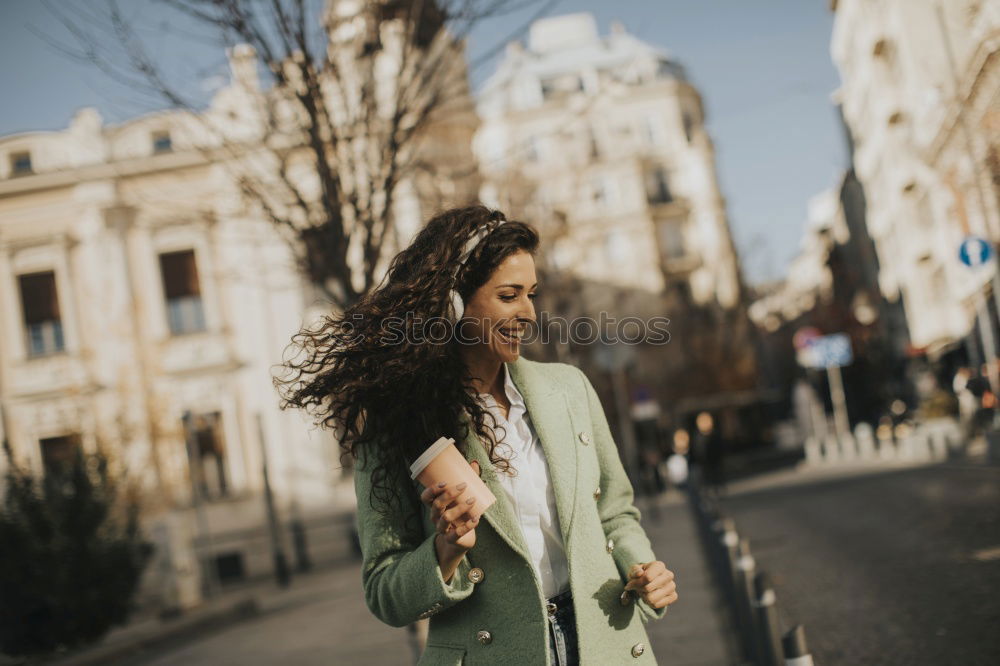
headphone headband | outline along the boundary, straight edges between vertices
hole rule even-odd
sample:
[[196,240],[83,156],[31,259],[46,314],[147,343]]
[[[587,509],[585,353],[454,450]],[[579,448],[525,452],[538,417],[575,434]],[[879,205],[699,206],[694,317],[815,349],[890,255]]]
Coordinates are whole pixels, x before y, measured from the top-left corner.
[[[478,245],[492,232],[508,221],[502,218],[498,220],[490,220],[497,223],[492,226],[488,224],[482,227],[473,234],[466,243],[460,256],[458,263],[453,272],[453,279],[457,279],[458,274]],[[455,324],[461,319],[464,313],[464,302],[454,286],[451,290],[451,299]]]

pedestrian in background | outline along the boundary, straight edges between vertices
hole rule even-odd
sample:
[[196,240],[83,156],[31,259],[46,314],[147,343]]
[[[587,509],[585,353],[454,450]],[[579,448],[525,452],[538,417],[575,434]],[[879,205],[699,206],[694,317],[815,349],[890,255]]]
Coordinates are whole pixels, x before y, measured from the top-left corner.
[[960,426],[966,440],[971,439],[973,432],[973,422],[978,406],[978,400],[970,388],[970,381],[972,377],[971,368],[962,365],[956,372],[953,378],[952,389],[958,401]]
[[724,443],[711,412],[703,411],[696,416],[696,433],[694,439],[694,449],[701,466],[704,481],[709,491],[714,494],[718,494],[725,489],[724,462]]
[[[287,364],[293,375],[284,381],[286,405],[308,409],[324,423],[336,429],[341,446],[358,460],[354,473],[362,554],[362,584],[368,609],[380,620],[397,628],[430,617],[426,647],[418,664],[577,664],[656,663],[643,623],[662,617],[677,597],[673,574],[654,556],[598,395],[583,371],[567,364],[532,362],[520,356],[520,338],[535,321],[534,299],[538,290],[533,255],[540,241],[534,228],[481,206],[445,211],[428,222],[409,246],[393,259],[384,283],[338,317],[326,317],[320,326],[295,336],[304,353]],[[409,475],[409,465],[440,437],[449,437],[497,499],[479,518],[470,516],[466,484],[423,487]],[[451,331],[419,328],[426,321],[451,325]]]
[[686,429],[680,428],[674,431],[673,438],[672,454],[667,459],[666,464],[668,481],[676,487],[682,490],[686,489],[689,473],[688,455],[690,450],[690,436]]

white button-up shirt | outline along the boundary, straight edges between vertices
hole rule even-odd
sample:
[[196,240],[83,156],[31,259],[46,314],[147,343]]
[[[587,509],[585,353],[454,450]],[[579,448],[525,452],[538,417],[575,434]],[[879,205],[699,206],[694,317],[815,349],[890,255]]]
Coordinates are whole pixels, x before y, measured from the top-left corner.
[[500,440],[496,451],[509,460],[516,474],[512,476],[497,469],[497,476],[517,514],[545,598],[550,598],[569,589],[568,564],[547,463],[543,450],[529,416],[522,396],[511,380],[506,364],[501,364],[504,375],[505,394],[510,403],[509,414],[506,419],[491,393],[480,393],[479,397],[486,407],[497,419],[496,439]]

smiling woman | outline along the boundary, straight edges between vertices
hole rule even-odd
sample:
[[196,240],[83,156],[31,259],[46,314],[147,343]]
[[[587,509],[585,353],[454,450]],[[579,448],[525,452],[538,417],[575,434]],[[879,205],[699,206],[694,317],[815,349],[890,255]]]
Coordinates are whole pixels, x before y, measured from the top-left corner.
[[[367,605],[378,618],[395,627],[432,617],[422,664],[609,664],[625,660],[655,663],[642,622],[662,616],[677,596],[672,572],[654,558],[597,394],[581,371],[565,364],[532,362],[520,357],[520,337],[536,318],[534,300],[539,290],[533,256],[540,240],[532,227],[480,206],[449,210],[435,217],[393,261],[383,284],[353,307],[294,337],[301,354],[286,365],[291,374],[277,381],[286,405],[303,408],[336,431],[342,448],[358,460],[355,472],[359,536],[363,556],[362,579]],[[407,467],[441,436],[450,438],[497,499],[478,519],[466,484],[443,483],[424,489],[407,474]],[[429,342],[415,328],[429,319],[452,324],[451,338]],[[404,324],[403,335],[384,336],[389,321]]]

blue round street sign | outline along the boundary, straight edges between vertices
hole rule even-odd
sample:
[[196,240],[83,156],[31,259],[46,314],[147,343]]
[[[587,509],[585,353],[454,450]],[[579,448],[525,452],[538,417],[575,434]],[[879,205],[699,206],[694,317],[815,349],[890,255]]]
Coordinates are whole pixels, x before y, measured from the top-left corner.
[[975,267],[985,264],[991,259],[992,249],[989,243],[980,237],[970,236],[964,239],[959,248],[959,258],[966,266]]

